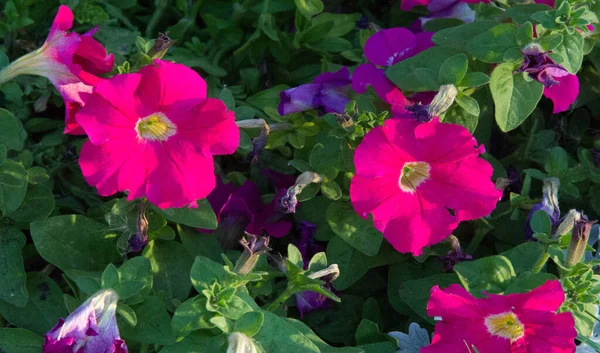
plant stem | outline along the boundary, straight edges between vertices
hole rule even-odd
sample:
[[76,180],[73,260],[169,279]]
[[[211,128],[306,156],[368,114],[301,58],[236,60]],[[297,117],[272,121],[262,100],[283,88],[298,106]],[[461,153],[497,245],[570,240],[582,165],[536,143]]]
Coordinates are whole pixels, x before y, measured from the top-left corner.
[[548,246],[545,246],[544,252],[543,254],[535,265],[532,271],[534,273],[539,273],[542,269],[550,257],[548,251]]
[[278,308],[293,295],[293,290],[292,292],[288,286],[281,295],[273,302],[266,307],[266,310],[272,312]]
[[145,35],[149,38],[153,38],[155,29],[158,23],[161,19],[166,9],[168,4],[168,0],[159,0],[154,2],[156,3],[156,8],[153,13],[150,19],[146,28]]
[[534,141],[534,137],[537,130],[539,124],[538,120],[534,118],[533,121],[533,125],[530,131],[530,135],[528,139],[524,154],[525,154],[525,158],[528,158],[530,151]]

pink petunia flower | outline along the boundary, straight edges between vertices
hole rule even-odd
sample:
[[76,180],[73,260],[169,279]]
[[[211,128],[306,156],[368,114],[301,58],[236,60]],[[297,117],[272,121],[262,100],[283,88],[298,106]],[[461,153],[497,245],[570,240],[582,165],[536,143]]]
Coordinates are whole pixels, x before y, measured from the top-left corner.
[[86,181],[97,188],[100,195],[108,196],[120,191],[129,191],[128,200],[142,197],[161,208],[182,207],[207,196],[215,187],[213,155],[232,154],[239,144],[239,133],[233,112],[228,111],[223,101],[206,97],[206,83],[195,71],[183,65],[157,60],[152,64],[144,67],[137,73],[118,75],[99,83],[85,105],[76,115],[77,122],[82,126],[89,138],[82,148],[79,163]]
[[372,86],[375,91],[384,102],[391,105],[391,109],[394,116],[398,114],[406,113],[405,107],[413,104],[404,95],[385,75],[385,70],[378,67],[389,67],[403,60],[413,56],[433,46],[431,39],[433,32],[421,32],[415,34],[408,29],[399,27],[380,31],[372,35],[365,44],[365,56],[371,63],[362,64],[357,67],[353,73],[352,78],[352,86],[353,90],[360,94],[366,92],[368,86]]
[[374,225],[394,247],[399,252],[421,254],[423,248],[438,243],[449,235],[461,220],[471,220],[488,215],[495,207],[502,194],[490,180],[493,170],[490,164],[478,156],[485,150],[463,126],[442,123],[436,118],[427,123],[420,123],[414,119],[388,119],[384,125],[370,130],[356,150],[354,159],[356,173],[351,182],[350,196],[353,207],[360,216],[366,219],[372,214]]
[[84,132],[74,119],[75,113],[83,106],[90,95],[94,86],[102,80],[99,76],[112,70],[114,59],[112,54],[108,55],[105,48],[92,37],[98,28],[93,29],[81,35],[73,32],[67,32],[73,26],[73,12],[66,6],[62,5],[59,9],[44,45],[39,49],[18,59],[3,71],[3,79],[6,80],[22,74],[36,75],[47,77],[57,89],[64,99],[66,111],[65,118],[65,133],[82,135]]
[[441,289],[437,286],[433,287],[427,307],[428,314],[442,320],[436,324],[432,344],[421,349],[421,353],[468,353],[470,347],[475,346],[480,352],[491,353],[573,353],[576,348],[574,340],[577,335],[574,319],[571,313],[555,313],[565,300],[565,294],[558,280],[552,280],[527,293],[504,295],[490,295],[486,298],[478,299],[473,297],[461,286],[454,284],[445,289]]

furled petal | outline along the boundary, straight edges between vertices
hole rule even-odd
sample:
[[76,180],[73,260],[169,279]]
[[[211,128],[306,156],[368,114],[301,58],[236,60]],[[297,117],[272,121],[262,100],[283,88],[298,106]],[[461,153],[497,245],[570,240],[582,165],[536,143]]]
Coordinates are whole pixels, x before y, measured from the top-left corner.
[[61,5],[55,17],[52,25],[49,32],[48,39],[50,39],[60,31],[66,31],[72,28],[73,21],[74,17],[73,13],[69,7],[64,5]]
[[293,113],[300,112],[315,108],[319,103],[318,99],[322,86],[321,84],[303,84],[303,85],[285,90],[280,93],[281,100],[278,109],[279,115],[285,115]]
[[370,37],[365,44],[365,55],[370,62],[379,66],[390,66],[402,60],[414,55],[417,44],[415,35],[409,30],[405,28],[398,27],[379,31]]
[[579,81],[576,75],[569,74],[569,75],[554,78],[560,83],[548,88],[544,88],[543,95],[552,100],[554,105],[553,113],[556,114],[567,110],[573,102],[574,103],[578,96],[579,92]]
[[103,79],[96,77],[112,70],[114,63],[114,58],[113,54],[108,55],[104,46],[90,36],[81,35],[78,47],[73,54],[72,62],[82,68],[78,70],[71,70],[85,83],[91,85],[95,85]]
[[348,97],[348,87],[343,87],[331,86],[327,83],[322,85],[319,100],[320,104],[327,112],[342,113],[345,111],[345,106],[350,100]]
[[326,72],[319,75],[313,80],[313,83],[318,84],[327,84],[331,87],[337,87],[346,86],[351,84],[350,75],[348,68],[344,66],[339,70],[335,72]]

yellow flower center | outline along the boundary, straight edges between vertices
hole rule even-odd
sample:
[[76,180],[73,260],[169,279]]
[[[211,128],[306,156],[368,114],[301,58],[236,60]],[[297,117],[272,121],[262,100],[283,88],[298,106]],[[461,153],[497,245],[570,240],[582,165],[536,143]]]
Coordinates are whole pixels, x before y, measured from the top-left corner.
[[176,134],[177,128],[173,122],[164,114],[160,112],[157,112],[138,120],[135,128],[139,138],[148,141],[166,141],[170,137]]
[[524,327],[523,325],[515,314],[511,312],[507,312],[493,315],[491,315],[485,318],[485,324],[489,332],[494,335],[514,341],[524,336]]
[[425,162],[407,162],[403,167],[401,173],[399,181],[399,185],[402,191],[410,193],[414,193],[419,185],[428,179],[430,175],[430,165]]

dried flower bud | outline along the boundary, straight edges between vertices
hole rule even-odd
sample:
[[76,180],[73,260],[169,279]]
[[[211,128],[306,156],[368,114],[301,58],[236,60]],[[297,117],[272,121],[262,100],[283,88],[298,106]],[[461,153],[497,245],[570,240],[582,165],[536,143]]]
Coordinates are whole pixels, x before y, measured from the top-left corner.
[[566,234],[570,232],[573,228],[575,223],[582,219],[582,214],[575,209],[571,209],[561,220],[558,226],[553,235],[555,238]]
[[566,262],[567,266],[573,266],[579,262],[583,257],[588,241],[590,233],[592,226],[598,221],[588,221],[585,217],[581,217],[578,221],[575,221],[572,234],[571,241],[567,254],[567,258]]
[[227,353],[257,353],[258,351],[255,343],[252,338],[249,337],[242,333],[238,332],[234,332],[228,336],[228,344]]
[[440,115],[447,111],[453,104],[455,99],[458,92],[456,86],[449,84],[451,85],[442,85],[434,98],[428,108],[428,112],[431,117],[435,117]]
[[167,34],[163,33],[159,33],[159,35],[155,42],[153,48],[148,52],[148,56],[149,56],[153,59],[161,59],[167,52],[177,41],[169,38]]
[[284,212],[289,213],[295,213],[296,207],[298,202],[297,195],[308,185],[312,183],[319,183],[325,181],[324,177],[319,174],[310,171],[306,171],[299,175],[297,179],[295,184],[287,190],[286,194],[281,198],[280,202],[280,206]]
[[236,263],[234,271],[240,274],[246,274],[251,272],[259,258],[263,254],[271,250],[269,246],[269,238],[257,236],[246,232],[246,237],[239,241],[244,248],[244,251]]
[[145,203],[140,203],[138,207],[138,214],[136,228],[136,233],[130,237],[128,241],[131,252],[137,252],[141,251],[148,242],[148,238],[147,234],[148,230],[148,221],[145,213],[146,209]]

